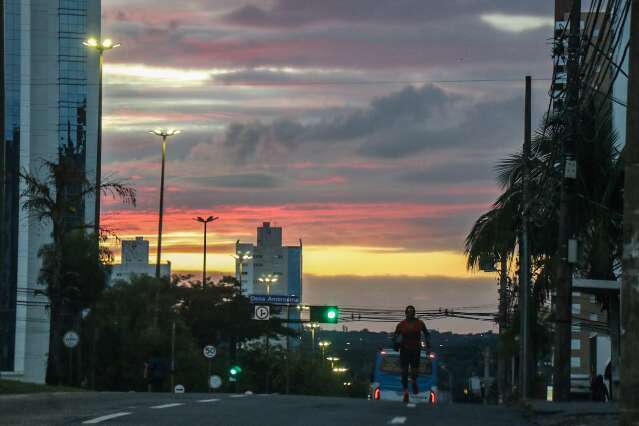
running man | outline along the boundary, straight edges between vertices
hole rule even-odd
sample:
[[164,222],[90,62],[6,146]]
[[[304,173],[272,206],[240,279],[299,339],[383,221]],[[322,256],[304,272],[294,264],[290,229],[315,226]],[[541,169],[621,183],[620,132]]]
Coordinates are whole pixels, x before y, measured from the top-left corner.
[[416,317],[416,312],[414,306],[410,305],[405,308],[406,319],[400,322],[397,326],[394,335],[395,349],[400,351],[401,378],[403,389],[403,402],[409,402],[408,381],[408,370],[411,369],[412,389],[415,395],[419,393],[417,381],[420,360],[421,346],[421,337],[423,332],[427,351],[430,352],[429,333],[424,322]]

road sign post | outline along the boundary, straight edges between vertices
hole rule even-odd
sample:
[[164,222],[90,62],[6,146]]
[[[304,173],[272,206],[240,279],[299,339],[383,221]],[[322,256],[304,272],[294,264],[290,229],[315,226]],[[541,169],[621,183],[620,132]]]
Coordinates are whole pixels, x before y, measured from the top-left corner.
[[75,330],[70,330],[65,333],[63,337],[63,343],[68,349],[68,370],[69,368],[68,377],[69,385],[71,385],[73,381],[73,350],[78,344],[80,339],[78,334]]
[[[206,345],[203,349],[203,355],[207,358],[208,362],[208,373],[207,377],[209,378],[209,382],[210,384],[211,377],[212,363],[212,359],[216,356],[217,350],[216,352],[216,347],[212,345]],[[208,391],[211,392],[211,387],[209,384],[208,389]]]

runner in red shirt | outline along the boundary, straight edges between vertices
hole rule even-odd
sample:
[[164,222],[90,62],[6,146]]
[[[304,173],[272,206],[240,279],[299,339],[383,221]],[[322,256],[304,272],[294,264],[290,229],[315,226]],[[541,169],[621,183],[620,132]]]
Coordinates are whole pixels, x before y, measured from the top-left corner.
[[430,352],[429,332],[425,324],[422,320],[416,318],[416,312],[414,306],[410,305],[405,308],[406,319],[400,322],[397,326],[394,335],[394,340],[396,348],[400,351],[401,378],[403,389],[403,401],[407,403],[409,399],[408,386],[408,371],[410,365],[412,382],[412,389],[414,394],[418,394],[419,390],[417,383],[421,349],[421,337],[423,332],[426,345],[426,350]]

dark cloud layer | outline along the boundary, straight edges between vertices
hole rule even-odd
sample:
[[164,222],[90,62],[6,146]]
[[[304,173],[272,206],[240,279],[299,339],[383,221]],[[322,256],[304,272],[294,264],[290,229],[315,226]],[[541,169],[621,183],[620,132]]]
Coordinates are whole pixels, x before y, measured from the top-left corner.
[[[365,157],[382,158],[402,158],[423,152],[447,149],[463,146],[467,149],[489,149],[510,144],[513,131],[521,126],[516,118],[521,107],[518,98],[504,101],[488,100],[475,101],[471,98],[449,93],[431,85],[426,85],[419,88],[407,87],[398,92],[373,100],[369,107],[334,112],[316,123],[307,124],[288,119],[277,120],[270,124],[260,122],[238,123],[229,126],[223,144],[239,160],[246,161],[269,153],[298,148],[303,145],[314,145],[326,148],[338,144],[343,151],[350,149]],[[489,121],[502,123],[489,134],[476,131]]]
[[490,12],[497,10],[503,13],[536,14],[548,13],[548,1],[512,0],[443,0],[335,0],[278,0],[270,7],[261,7],[255,4],[248,4],[233,10],[224,17],[227,22],[249,26],[281,27],[300,26],[334,21],[351,22],[383,22],[387,23],[418,22],[426,23],[453,18],[460,15],[469,15]]

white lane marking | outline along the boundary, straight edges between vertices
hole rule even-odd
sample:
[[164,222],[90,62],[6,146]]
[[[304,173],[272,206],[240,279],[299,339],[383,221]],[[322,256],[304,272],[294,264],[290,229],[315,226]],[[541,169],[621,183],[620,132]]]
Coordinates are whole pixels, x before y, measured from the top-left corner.
[[409,408],[415,408],[416,406],[416,404],[414,403],[408,403],[406,406]]
[[154,406],[149,407],[152,409],[161,409],[174,407],[184,405],[184,403],[168,403],[170,404],[166,404]]
[[199,400],[196,402],[203,403],[212,402],[216,402],[220,400],[216,398],[212,399],[209,399]]
[[229,396],[232,398],[243,398],[247,396],[243,394],[242,394],[233,394]]
[[83,424],[95,424],[108,420],[124,416],[129,415],[132,413],[130,412],[117,412],[119,413],[115,413],[103,416],[88,420],[83,422]]
[[407,418],[405,417],[395,417],[387,424],[403,424],[405,423]]

